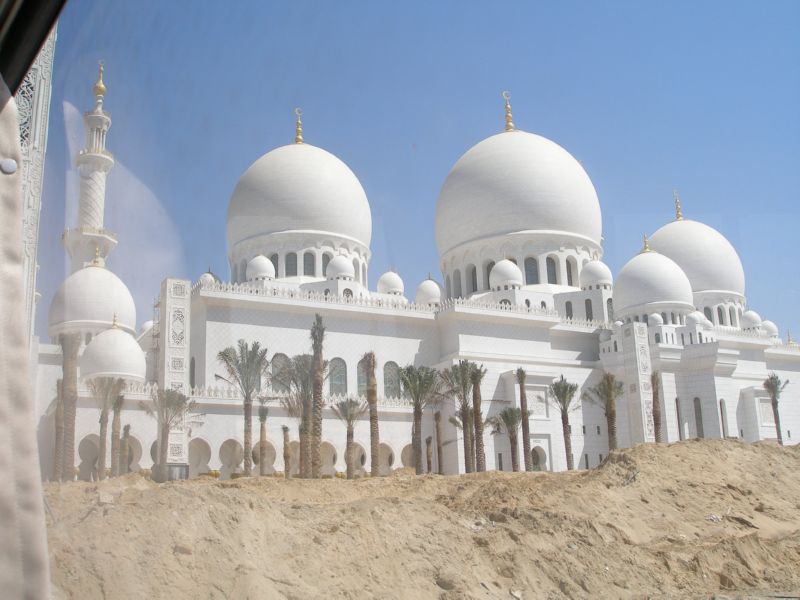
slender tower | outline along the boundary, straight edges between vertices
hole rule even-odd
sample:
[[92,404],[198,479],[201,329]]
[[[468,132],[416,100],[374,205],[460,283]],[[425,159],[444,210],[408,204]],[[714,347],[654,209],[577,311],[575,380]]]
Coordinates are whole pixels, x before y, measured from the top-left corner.
[[95,107],[84,115],[84,124],[86,135],[86,147],[77,155],[77,163],[80,175],[80,190],[77,228],[65,230],[63,237],[63,242],[71,258],[71,271],[75,272],[95,260],[100,260],[104,265],[104,260],[117,244],[116,236],[104,228],[104,214],[106,179],[108,173],[114,166],[114,157],[106,148],[106,137],[111,124],[111,118],[103,107],[106,89],[103,79],[104,64],[100,63],[98,79],[93,88]]

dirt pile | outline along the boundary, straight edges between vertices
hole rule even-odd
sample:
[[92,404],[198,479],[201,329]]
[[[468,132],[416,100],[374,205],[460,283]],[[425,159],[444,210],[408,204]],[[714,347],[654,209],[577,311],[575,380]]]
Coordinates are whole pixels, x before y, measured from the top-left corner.
[[197,480],[158,485],[133,475],[96,484],[49,485],[45,490],[50,509],[48,527],[56,598],[285,598],[303,600],[318,598],[678,598],[800,592],[800,449],[706,439],[669,445],[646,445],[613,453],[600,469],[562,474],[515,474],[495,472],[456,477],[415,476],[403,471],[382,479],[308,481],[254,478],[229,481]]

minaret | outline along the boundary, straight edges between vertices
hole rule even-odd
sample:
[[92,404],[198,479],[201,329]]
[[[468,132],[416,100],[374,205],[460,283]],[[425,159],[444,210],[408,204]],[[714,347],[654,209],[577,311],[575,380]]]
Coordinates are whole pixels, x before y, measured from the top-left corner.
[[93,88],[95,104],[93,109],[84,115],[84,125],[86,133],[86,147],[77,155],[77,163],[80,175],[80,192],[77,228],[64,231],[63,239],[64,244],[72,259],[71,269],[73,273],[93,261],[98,255],[103,265],[105,258],[116,245],[117,241],[114,234],[104,229],[104,212],[106,180],[108,172],[114,167],[114,158],[106,148],[106,137],[111,124],[110,116],[103,109],[106,88],[103,79],[104,66],[100,62],[98,79]]

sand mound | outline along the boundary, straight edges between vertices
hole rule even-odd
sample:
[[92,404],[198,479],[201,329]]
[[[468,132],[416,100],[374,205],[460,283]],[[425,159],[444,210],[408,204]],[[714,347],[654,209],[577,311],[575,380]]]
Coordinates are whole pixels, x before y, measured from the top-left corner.
[[48,523],[56,598],[267,598],[271,599],[356,598],[678,598],[800,592],[800,449],[706,439],[669,445],[646,445],[613,453],[600,469],[562,474],[483,473],[457,477],[417,476],[404,472],[382,479],[308,481],[252,478],[229,481],[197,480],[158,485],[133,475],[97,484],[47,485],[46,494],[51,511]]

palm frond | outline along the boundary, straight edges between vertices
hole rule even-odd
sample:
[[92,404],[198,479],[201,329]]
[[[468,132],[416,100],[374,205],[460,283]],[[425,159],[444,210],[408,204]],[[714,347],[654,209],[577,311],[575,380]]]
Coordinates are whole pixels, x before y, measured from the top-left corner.
[[366,401],[358,401],[351,398],[340,401],[331,406],[331,409],[336,416],[349,427],[353,425],[368,412],[369,406]]

